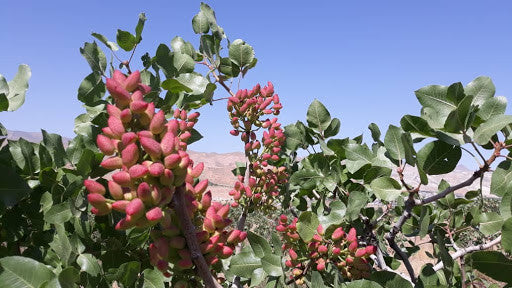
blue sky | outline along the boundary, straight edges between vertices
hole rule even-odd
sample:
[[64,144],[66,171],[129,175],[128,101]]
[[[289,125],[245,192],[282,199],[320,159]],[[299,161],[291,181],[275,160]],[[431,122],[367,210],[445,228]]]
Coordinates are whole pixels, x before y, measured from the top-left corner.
[[[389,124],[398,124],[400,117],[405,114],[418,115],[420,107],[412,91],[430,84],[448,85],[460,81],[465,84],[480,75],[491,76],[497,88],[497,95],[512,96],[512,1],[256,1],[206,1],[216,12],[218,21],[231,40],[242,38],[254,47],[259,63],[241,83],[241,88],[251,88],[255,83],[272,81],[284,105],[280,120],[284,125],[305,119],[307,107],[316,97],[328,107],[332,115],[341,119],[341,136],[356,136],[366,131],[369,123],[376,122],[384,132]],[[8,80],[13,77],[19,64],[26,63],[32,68],[32,76],[25,104],[17,111],[0,113],[0,121],[10,130],[37,131],[41,128],[69,137],[73,137],[73,119],[85,111],[76,97],[78,85],[89,72],[88,66],[78,51],[85,41],[92,42],[91,32],[100,32],[113,41],[117,28],[133,32],[139,12],[145,12],[148,19],[143,34],[143,42],[137,50],[137,58],[147,51],[153,55],[159,43],[168,43],[177,34],[197,45],[199,37],[192,32],[191,19],[199,10],[199,1],[91,1],[7,1],[3,3],[0,18],[2,37],[0,48],[0,71]],[[225,102],[216,102],[214,106],[204,107],[198,128],[205,138],[190,148],[195,150],[221,152],[242,151],[241,143],[229,134]],[[227,94],[219,88],[215,97],[223,97]],[[134,61],[132,68],[141,62]]]

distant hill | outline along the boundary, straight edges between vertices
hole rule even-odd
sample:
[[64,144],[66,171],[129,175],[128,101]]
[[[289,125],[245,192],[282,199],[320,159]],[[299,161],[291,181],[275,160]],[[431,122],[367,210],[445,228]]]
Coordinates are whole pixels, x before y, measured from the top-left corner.
[[[227,200],[231,198],[228,194],[232,188],[236,180],[231,171],[236,166],[236,162],[244,162],[245,158],[243,153],[239,152],[223,153],[189,151],[188,151],[195,163],[204,162],[205,168],[201,178],[209,180],[210,184],[209,186],[215,198],[221,200]],[[444,179],[453,185],[460,183],[471,177],[474,171],[460,165],[452,172],[448,174],[442,175],[429,176],[429,184],[422,187],[422,191],[429,192],[436,192],[440,181]],[[41,132],[8,131],[8,139],[16,140],[21,137],[31,142],[40,142],[42,138]],[[404,171],[404,178],[412,185],[419,183],[419,177],[415,167],[408,166]],[[484,195],[489,195],[490,179],[490,174],[486,174],[483,183],[483,191]],[[466,192],[472,190],[477,190],[479,187],[479,181],[475,181],[472,185],[455,193],[460,196]],[[62,139],[65,144],[71,140],[67,138]]]

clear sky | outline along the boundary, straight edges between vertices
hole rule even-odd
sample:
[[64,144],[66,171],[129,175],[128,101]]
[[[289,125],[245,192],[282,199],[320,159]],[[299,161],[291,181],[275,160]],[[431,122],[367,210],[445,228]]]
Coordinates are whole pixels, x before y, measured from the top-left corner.
[[[420,106],[412,91],[430,84],[448,85],[460,81],[465,84],[481,75],[491,76],[497,88],[497,94],[512,98],[512,2],[507,1],[234,1],[206,1],[216,12],[219,25],[223,27],[231,40],[242,38],[254,47],[259,63],[241,83],[241,88],[250,88],[258,82],[272,81],[284,105],[280,120],[284,125],[305,119],[307,107],[316,97],[328,107],[332,115],[341,119],[341,136],[356,136],[366,131],[369,123],[376,122],[384,132],[389,124],[398,124],[400,117],[405,114],[419,115]],[[10,130],[37,131],[41,128],[68,137],[73,137],[73,119],[85,111],[76,97],[78,85],[90,71],[86,62],[78,52],[85,41],[92,42],[91,32],[100,32],[113,41],[117,28],[133,32],[139,12],[145,12],[147,17],[142,44],[137,50],[137,58],[147,51],[153,56],[159,43],[168,44],[173,37],[179,35],[197,45],[199,37],[192,32],[191,19],[199,10],[199,1],[182,0],[178,1],[3,1],[0,13],[1,40],[0,49],[0,72],[10,81],[16,72],[19,64],[26,63],[33,69],[25,104],[18,111],[0,113],[0,121]],[[205,138],[190,148],[195,150],[221,152],[242,151],[241,143],[229,134],[225,102],[216,102],[214,106],[204,106],[198,128]],[[219,88],[215,97],[223,97],[227,94]],[[140,61],[133,61],[132,67],[140,66]]]

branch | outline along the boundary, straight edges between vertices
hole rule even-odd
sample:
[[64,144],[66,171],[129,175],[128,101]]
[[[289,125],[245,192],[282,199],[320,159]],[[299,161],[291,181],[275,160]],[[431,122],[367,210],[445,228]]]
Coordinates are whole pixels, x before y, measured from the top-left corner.
[[218,83],[233,97],[235,96],[235,94],[226,84],[223,79],[220,78],[215,72],[216,68],[209,64],[205,61],[199,63],[205,65],[210,69],[210,70],[213,76]]
[[451,186],[439,193],[427,198],[423,199],[418,203],[415,204],[418,205],[422,205],[434,202],[445,197],[449,194],[455,191],[464,187],[469,186],[477,179],[480,178],[487,169],[483,170],[483,167],[485,167],[488,165],[484,165],[482,168],[474,172],[472,176],[466,180],[465,181],[453,186]]
[[176,190],[173,199],[174,208],[176,212],[186,240],[187,245],[190,250],[192,259],[197,269],[197,273],[202,279],[206,288],[222,288],[222,287],[211,274],[210,269],[205,260],[201,252],[196,236],[196,229],[191,220],[187,211],[184,196],[185,190],[184,186],[176,187]]
[[377,262],[377,266],[382,270],[394,273],[399,275],[403,278],[409,282],[413,285],[415,285],[414,284],[410,278],[406,275],[402,273],[398,273],[398,272],[392,269],[388,266],[387,266],[383,257],[382,250],[381,252],[380,248],[377,248],[377,255],[371,255],[370,257],[376,264]]
[[[461,257],[471,252],[485,250],[490,248],[500,243],[501,241],[501,235],[495,239],[490,242],[478,245],[468,247],[460,249],[451,255],[452,259],[456,259]],[[434,271],[438,271],[444,267],[443,262],[440,262],[433,267]]]

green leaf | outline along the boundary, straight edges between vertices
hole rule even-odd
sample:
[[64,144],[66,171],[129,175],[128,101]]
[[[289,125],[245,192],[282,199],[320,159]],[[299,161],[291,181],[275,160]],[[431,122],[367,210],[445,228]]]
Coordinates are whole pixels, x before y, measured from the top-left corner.
[[480,232],[487,236],[491,235],[499,231],[500,231],[504,221],[502,217],[498,213],[494,212],[489,212],[485,213],[481,213],[478,218],[478,222],[480,223]]
[[114,51],[118,51],[119,49],[116,43],[109,41],[108,40],[104,35],[97,33],[94,32],[90,34],[97,39],[105,45],[111,50]]
[[163,275],[160,271],[152,269],[145,269],[143,272],[144,278],[144,282],[142,288],[163,288],[165,287],[164,282],[165,279]]
[[493,97],[495,93],[495,87],[492,81],[489,77],[480,76],[468,84],[464,89],[465,94],[474,96],[472,104],[475,105],[481,105],[488,99]]
[[79,266],[80,266],[80,270],[85,272],[90,275],[94,277],[101,273],[101,267],[100,267],[98,259],[97,259],[92,255],[87,253],[85,254],[80,254],[77,259],[76,261]]
[[145,22],[147,20],[145,14],[146,13],[140,13],[139,16],[138,22],[135,29],[136,35],[135,34],[135,39],[136,43],[140,43],[142,39],[142,37],[141,37]]
[[324,229],[325,230],[329,228],[330,226],[335,225],[339,225],[343,222],[346,212],[347,208],[345,204],[339,200],[338,200],[331,202],[329,205],[330,210],[329,214],[325,215],[320,215],[318,216],[318,220]]
[[192,95],[200,95],[204,93],[206,89],[208,84],[210,83],[206,78],[201,75],[193,73],[183,73],[185,74],[181,74],[175,79],[177,80],[182,84],[187,87],[191,89],[193,91],[188,91],[186,92]]
[[389,127],[384,139],[384,144],[389,154],[392,158],[396,160],[400,160],[405,158],[405,150],[404,146],[402,142],[401,136],[403,132],[401,128],[393,125],[389,125]]
[[381,132],[379,128],[376,123],[371,123],[370,125],[369,123],[368,129],[370,130],[371,134],[373,140],[378,143],[380,142]]
[[405,132],[401,135],[401,139],[404,146],[404,148],[405,158],[408,165],[414,166],[416,163],[416,154],[417,154],[414,148],[413,141],[412,137],[409,132]]
[[281,257],[276,255],[270,254],[266,254],[262,259],[261,257],[261,262],[263,270],[270,276],[279,277],[283,275],[283,271],[281,265]]
[[456,103],[460,103],[466,95],[464,92],[464,89],[462,83],[458,82],[456,83],[454,83],[449,86],[447,92],[447,98],[450,99],[451,102]]
[[218,68],[221,73],[228,77],[236,77],[239,75],[240,71],[240,67],[234,63],[228,58],[220,58],[220,63]]
[[178,81],[179,80],[173,79],[166,79],[161,85],[162,88],[170,91],[173,93],[188,92],[192,92],[192,89],[189,88]]
[[482,273],[496,280],[512,285],[512,273],[504,273],[504,271],[512,271],[512,261],[500,252],[496,251],[478,251],[470,254],[470,266]]
[[410,282],[405,279],[396,273],[388,271],[374,271],[373,273],[372,271],[370,278],[368,279],[374,281],[386,288],[411,288],[413,287]]
[[393,201],[400,196],[402,192],[401,189],[401,185],[397,181],[390,177],[382,177],[376,179],[371,182],[370,186],[374,193],[377,198],[387,201]]
[[12,207],[22,199],[31,193],[32,189],[28,186],[25,180],[19,176],[19,174],[11,167],[0,164],[0,171],[3,171],[0,174],[0,200],[3,205],[7,207]]
[[202,11],[201,11],[193,17],[192,21],[192,25],[193,29],[196,34],[207,33],[208,33],[210,26],[207,15]]
[[512,217],[512,190],[509,190],[504,193],[500,202],[500,208],[499,206],[500,215],[505,219]]
[[219,54],[220,46],[220,39],[216,38],[215,36],[209,35],[202,35],[200,38],[200,46],[199,48],[200,52],[204,54],[211,59],[213,59],[214,55],[215,55]]
[[39,159],[35,153],[33,144],[22,138],[17,141],[9,141],[9,150],[11,154],[19,168],[23,170],[24,174],[31,175],[39,171],[40,167]]
[[94,72],[86,77],[81,83],[78,89],[78,94],[77,98],[86,105],[91,106],[96,102],[101,100],[105,93],[105,85],[102,79],[101,74]]
[[428,233],[429,229],[430,219],[430,210],[428,206],[423,206],[421,207],[420,224],[420,231],[419,233],[420,239],[424,238]]
[[256,257],[261,258],[262,258],[266,255],[270,255],[274,253],[272,253],[272,249],[267,239],[264,238],[252,232],[253,231],[248,231],[248,233],[247,237],[251,246],[252,249]]
[[15,76],[12,80],[8,82],[8,95],[4,87],[3,91],[7,98],[9,102],[7,111],[14,111],[18,109],[25,102],[25,98],[26,92],[28,88],[28,81],[31,76],[31,68],[27,65],[23,64],[18,66],[18,70]]
[[96,42],[90,43],[84,43],[84,47],[80,48],[80,52],[86,60],[91,68],[93,72],[97,72],[100,74],[104,74],[107,64],[106,58],[104,54],[101,49],[97,46]]
[[126,51],[130,51],[134,48],[137,43],[137,40],[135,36],[129,32],[118,29],[117,31],[116,40],[118,44],[122,49]]
[[297,223],[297,231],[303,241],[308,242],[312,239],[317,230],[318,226],[320,223],[318,219],[317,215],[310,211],[302,212]]
[[359,280],[357,280],[349,282],[342,283],[341,287],[344,288],[382,288],[382,286],[375,282],[369,280],[363,279]]
[[71,219],[72,215],[69,202],[64,202],[53,206],[45,213],[44,218],[45,221],[51,224],[60,224],[68,221]]
[[295,125],[297,124],[291,124],[286,126],[285,127],[285,131],[284,131],[286,138],[286,145],[285,143],[286,148],[292,151],[296,151],[298,148],[303,146],[305,142],[306,142],[304,133]]
[[420,117],[410,115],[406,115],[401,118],[401,119],[400,123],[403,130],[409,132],[413,133],[417,133],[426,136],[434,136],[433,129],[431,128],[426,120]]
[[325,284],[321,275],[318,271],[313,271],[311,277],[311,286],[314,287],[323,288],[327,287]]
[[57,232],[54,236],[53,241],[49,244],[52,249],[59,257],[64,267],[68,266],[71,262],[72,248],[64,227],[62,221],[62,223],[55,224],[56,232]]
[[454,261],[449,253],[448,249],[446,247],[445,239],[444,234],[445,236],[445,231],[440,229],[436,231],[436,241],[438,245],[440,257],[444,265],[443,272],[449,284],[451,284],[452,280],[451,280],[453,275]]
[[235,39],[229,46],[229,59],[242,68],[247,65],[251,64],[254,58],[254,52],[253,48],[244,41],[240,39]]
[[58,276],[58,282],[61,288],[73,288],[77,286],[75,285],[80,279],[79,271],[76,268],[72,267],[67,267],[60,272]]
[[234,255],[231,259],[229,268],[228,272],[233,275],[235,275],[246,278],[250,278],[253,273],[253,271],[259,268],[262,268],[261,260],[255,256],[250,246],[246,245],[239,254]]
[[503,250],[509,253],[512,253],[512,217],[504,221],[502,227],[502,239],[501,244],[503,248]]
[[317,171],[308,169],[302,169],[292,174],[290,178],[290,183],[295,184],[301,185],[301,189],[308,190],[310,191],[316,187],[318,182],[320,182],[325,176],[318,173]]
[[174,53],[173,60],[173,64],[178,74],[186,73],[190,73],[194,71],[195,63],[195,62],[189,55],[185,54],[178,53]]
[[511,168],[512,161],[506,160],[500,163],[492,174],[491,181],[490,189],[490,193],[501,197],[502,196],[509,191],[512,191],[512,166]]
[[156,63],[163,71],[167,79],[168,78],[173,78],[175,75],[175,69],[173,65],[173,54],[170,50],[168,46],[164,44],[160,44],[157,49],[155,57],[156,59]]
[[[9,106],[9,102],[7,98],[6,94],[0,93],[0,112],[7,111]],[[0,76],[1,78],[1,74]]]
[[62,137],[60,135],[46,132],[45,130],[41,130],[42,132],[44,145],[47,147],[52,157],[56,167],[63,167],[66,163],[65,159],[68,158],[64,148],[63,143]]
[[182,38],[178,36],[175,36],[171,41],[171,46],[174,52],[177,53],[186,54],[193,58],[195,57],[196,53],[196,51],[194,47],[191,43],[186,41]]
[[[7,81],[4,76],[0,74],[0,95],[4,95],[1,97],[4,97],[7,102],[7,95],[9,95],[9,87]],[[8,106],[8,101],[6,105]],[[4,109],[7,110],[7,109],[8,108]]]
[[448,87],[444,86],[435,85],[431,85],[420,89],[415,92],[417,98],[423,107],[422,112],[422,118],[426,118],[430,126],[434,128],[442,128],[448,116],[451,111],[457,108],[456,104],[452,102],[452,100],[447,98],[447,91]]
[[480,108],[476,115],[483,121],[486,121],[496,116],[504,114],[506,109],[507,103],[507,98],[503,96],[496,96],[498,97],[493,97],[486,100],[485,101]]
[[368,197],[367,197],[366,193],[358,191],[351,191],[349,195],[346,215],[349,221],[353,221],[359,218],[360,211],[365,207],[368,201]]
[[368,147],[365,145],[351,143],[345,146],[345,154],[347,159],[346,164],[347,168],[350,173],[354,173],[358,171],[362,166],[372,163],[375,157]]
[[444,125],[445,130],[449,132],[458,133],[461,131],[465,131],[471,124],[472,120],[471,113],[474,109],[472,107],[473,96],[470,95],[463,98],[458,105],[456,109],[450,112]]
[[319,101],[315,99],[310,105],[307,112],[307,120],[309,127],[317,131],[321,132],[325,130],[330,124],[331,118],[330,114],[324,105]]
[[436,175],[448,173],[454,170],[461,157],[461,148],[457,146],[450,145],[444,142],[437,140],[429,143],[419,150],[417,154],[417,158],[418,164],[425,173],[429,175]]
[[112,280],[117,280],[126,287],[129,287],[134,284],[138,277],[139,271],[140,273],[141,263],[137,261],[132,261],[121,264],[118,269],[109,269],[109,275],[107,275],[107,279]]
[[32,287],[36,288],[42,285],[44,282],[49,281],[55,277],[55,274],[45,265],[30,258],[15,256],[0,258],[0,288],[23,287]]
[[328,127],[325,129],[324,133],[324,137],[326,138],[334,136],[338,134],[340,129],[340,124],[341,126],[340,120],[337,118],[333,118],[330,123]]
[[262,269],[264,268],[259,268],[254,270],[250,278],[251,280],[249,288],[250,287],[254,287],[260,284],[268,277],[267,273]]
[[488,143],[492,136],[505,127],[512,123],[512,115],[498,115],[491,118],[487,121],[481,124],[474,132],[474,139],[476,143],[480,145],[484,145]]

